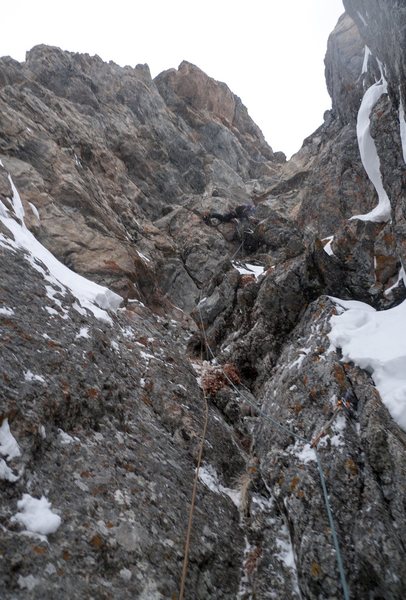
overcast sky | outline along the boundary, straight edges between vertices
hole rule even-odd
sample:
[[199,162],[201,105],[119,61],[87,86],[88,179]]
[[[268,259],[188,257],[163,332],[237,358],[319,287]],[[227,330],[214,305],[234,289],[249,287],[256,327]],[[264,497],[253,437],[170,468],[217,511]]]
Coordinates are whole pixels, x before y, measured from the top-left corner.
[[300,148],[302,141],[322,123],[324,111],[331,106],[324,79],[324,58],[328,36],[343,10],[342,0],[200,0],[70,0],[65,2],[45,0],[11,0],[2,6],[2,24],[0,40],[0,56],[9,55],[22,62],[27,50],[39,43],[55,45],[67,50],[97,54],[105,60],[112,60],[121,65],[149,64],[153,76],[166,69],[178,66],[183,59],[192,62],[216,79],[226,82],[233,92],[239,95],[274,150],[282,150],[289,156]]

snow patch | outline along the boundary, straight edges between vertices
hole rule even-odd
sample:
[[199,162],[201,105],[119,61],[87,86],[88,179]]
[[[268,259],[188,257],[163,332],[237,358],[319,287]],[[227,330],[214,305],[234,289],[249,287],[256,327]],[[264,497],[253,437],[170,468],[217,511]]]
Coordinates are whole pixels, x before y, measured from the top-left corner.
[[301,595],[298,582],[298,576],[295,558],[288,527],[284,523],[279,530],[279,535],[276,539],[276,544],[278,551],[276,554],[276,558],[282,562],[286,568],[290,570],[291,574],[290,576],[293,590],[297,597],[301,598]]
[[332,299],[345,309],[343,313],[330,318],[331,330],[328,337],[335,348],[341,348],[344,361],[352,361],[360,367],[367,370],[371,375],[384,403],[388,409],[392,418],[406,431],[406,337],[404,333],[406,329],[406,301],[391,309],[379,312],[365,303]]
[[317,461],[316,453],[314,449],[310,447],[310,443],[305,444],[300,451],[298,445],[301,445],[301,442],[296,442],[294,449],[294,453],[299,460],[305,464],[313,461]]
[[11,316],[15,314],[14,310],[12,308],[4,307],[0,307],[0,315],[9,316]]
[[264,266],[247,263],[243,263],[234,261],[232,264],[235,269],[242,275],[254,275],[257,280],[263,273],[265,268]]
[[219,482],[217,474],[213,466],[206,464],[208,465],[202,465],[199,470],[199,480],[214,493],[222,494],[226,495],[230,498],[237,508],[240,508],[241,498],[241,494],[239,490],[235,490],[224,486]]
[[40,216],[38,210],[34,204],[30,202],[28,202],[29,205],[34,215],[37,219],[39,222],[40,220]]
[[17,507],[21,511],[12,517],[12,521],[16,521],[25,526],[28,531],[45,535],[53,533],[58,529],[61,523],[61,517],[51,511],[51,503],[43,496],[39,499],[34,498],[28,494],[24,494],[21,500],[17,502]]
[[89,333],[89,327],[81,327],[79,332],[80,333],[76,334],[75,339],[84,338],[90,338]]
[[40,375],[35,374],[31,371],[29,370],[24,372],[24,379],[26,382],[30,382],[37,381],[43,383],[45,383],[45,379]]
[[25,576],[19,575],[17,582],[20,588],[28,590],[30,592],[40,583],[40,579],[35,577],[34,576],[30,574],[31,575]]
[[58,429],[58,439],[60,443],[64,446],[69,445],[73,443],[80,442],[80,439],[77,437],[73,437],[68,434],[61,429]]
[[296,570],[296,565],[292,545],[289,538],[289,533],[287,527],[283,525],[281,533],[284,533],[283,538],[277,538],[276,543],[278,547],[279,553],[277,554],[277,558],[282,561],[287,568]]

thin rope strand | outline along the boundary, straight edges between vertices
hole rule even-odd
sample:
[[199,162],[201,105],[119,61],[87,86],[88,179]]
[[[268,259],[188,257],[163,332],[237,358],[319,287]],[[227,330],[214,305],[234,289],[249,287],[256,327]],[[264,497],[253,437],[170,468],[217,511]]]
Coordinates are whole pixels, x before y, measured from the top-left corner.
[[345,573],[339,542],[329,498],[324,474],[317,449],[315,449],[318,467],[323,494],[325,504],[332,534],[333,542],[336,553],[336,559],[339,571],[344,600],[350,600],[349,591],[346,579]]
[[208,421],[208,404],[206,395],[204,392],[205,412],[204,423],[201,441],[200,444],[197,465],[194,480],[192,494],[187,530],[184,549],[184,557],[180,585],[179,600],[184,600],[184,595],[185,585],[188,569],[191,533],[196,497],[199,472],[201,464]]

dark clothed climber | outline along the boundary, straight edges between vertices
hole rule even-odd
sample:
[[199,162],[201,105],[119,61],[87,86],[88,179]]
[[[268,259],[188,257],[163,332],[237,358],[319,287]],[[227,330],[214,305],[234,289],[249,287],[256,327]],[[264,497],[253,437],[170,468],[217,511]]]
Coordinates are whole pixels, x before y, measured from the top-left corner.
[[255,252],[261,244],[261,239],[257,232],[258,220],[254,217],[256,206],[248,204],[239,205],[235,208],[224,214],[219,213],[212,211],[207,213],[203,218],[204,222],[210,226],[216,225],[213,221],[221,223],[228,223],[235,222],[233,240],[241,242],[241,253],[247,252],[250,253]]
[[205,215],[204,219],[205,223],[211,225],[211,222],[214,218],[222,223],[227,223],[235,220],[239,221],[244,220],[248,220],[252,215],[256,208],[253,205],[245,204],[243,205],[239,205],[235,208],[224,214],[218,213],[213,211]]

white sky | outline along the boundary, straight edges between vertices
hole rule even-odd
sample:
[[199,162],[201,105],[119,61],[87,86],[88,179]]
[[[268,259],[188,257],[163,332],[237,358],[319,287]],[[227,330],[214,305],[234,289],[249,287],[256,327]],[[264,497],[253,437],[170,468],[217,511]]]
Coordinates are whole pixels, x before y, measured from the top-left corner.
[[300,148],[302,141],[322,123],[324,111],[331,106],[324,79],[324,58],[328,36],[343,10],[342,0],[210,0],[201,1],[191,0],[71,0],[62,3],[55,0],[10,0],[2,6],[2,24],[0,40],[0,56],[9,55],[20,61],[24,60],[26,50],[39,43],[55,45],[67,50],[97,54],[105,60],[112,60],[121,65],[147,63],[154,77],[164,69],[177,67],[183,59],[192,62],[216,79],[226,82],[233,92],[239,95],[274,150],[282,150],[289,156]]

